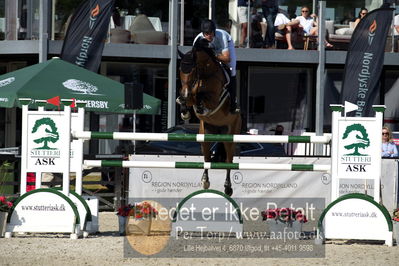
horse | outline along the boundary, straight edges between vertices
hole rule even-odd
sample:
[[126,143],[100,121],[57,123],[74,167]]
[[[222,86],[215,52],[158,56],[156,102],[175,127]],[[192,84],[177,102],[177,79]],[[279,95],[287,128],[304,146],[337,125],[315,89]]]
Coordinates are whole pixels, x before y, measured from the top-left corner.
[[[178,51],[181,58],[180,69],[180,76],[181,84],[180,95],[176,101],[180,105],[183,119],[186,120],[190,118],[190,113],[187,109],[192,107],[196,116],[200,120],[199,134],[239,134],[241,129],[241,117],[240,113],[230,113],[229,108],[231,100],[225,88],[229,79],[220,63],[216,58],[213,51],[209,46],[209,42],[205,39],[201,39],[194,44],[191,51],[184,54]],[[235,143],[231,142],[223,142],[222,146],[224,149],[226,163],[232,163],[235,150]],[[201,142],[201,149],[205,162],[211,162],[211,142]],[[227,195],[231,196],[233,193],[230,177],[230,169],[226,169],[226,177],[224,185],[224,190]],[[204,189],[208,189],[210,185],[208,173],[208,169],[205,169],[201,179],[202,185]]]

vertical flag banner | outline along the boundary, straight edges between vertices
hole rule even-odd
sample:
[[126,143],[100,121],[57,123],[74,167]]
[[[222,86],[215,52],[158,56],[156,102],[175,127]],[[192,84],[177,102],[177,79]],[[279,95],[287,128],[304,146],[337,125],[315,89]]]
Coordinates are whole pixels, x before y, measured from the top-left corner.
[[87,0],[78,6],[72,18],[65,37],[61,53],[61,58],[66,61],[88,69],[97,73],[100,63],[105,41],[109,27],[110,19],[113,10],[114,0]]
[[379,81],[383,66],[384,57],[384,53],[388,32],[391,26],[393,9],[389,8],[379,8],[368,13],[360,22],[356,27],[353,33],[349,47],[346,59],[341,97],[341,102],[347,101],[357,105],[359,109],[347,116],[372,116],[372,107],[373,103],[378,103],[379,97]]

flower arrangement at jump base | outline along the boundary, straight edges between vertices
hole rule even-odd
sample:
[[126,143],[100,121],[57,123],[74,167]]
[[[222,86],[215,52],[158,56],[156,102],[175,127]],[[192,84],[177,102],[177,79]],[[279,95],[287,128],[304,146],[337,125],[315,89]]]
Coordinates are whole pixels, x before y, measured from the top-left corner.
[[6,197],[2,196],[0,196],[0,212],[8,212],[11,208],[13,205],[14,204],[10,201],[7,201]]
[[393,215],[392,219],[397,222],[399,222],[399,208],[398,208],[393,211]]
[[131,208],[129,215],[129,216],[133,216],[135,219],[150,218],[154,218],[157,216],[158,212],[149,202],[144,202],[136,204]]
[[120,216],[125,217],[129,216],[129,214],[133,207],[133,205],[129,204],[128,205],[124,205],[119,208],[118,209],[117,215]]
[[271,235],[281,236],[285,233],[289,232],[294,236],[290,239],[300,239],[303,237],[302,232],[302,225],[307,222],[307,218],[302,212],[301,210],[296,210],[289,208],[277,208],[275,209],[268,209],[261,212],[263,220],[267,222]]
[[268,209],[264,211],[260,212],[263,218],[263,220],[277,220],[283,222],[289,222],[296,221],[301,223],[305,223],[308,221],[306,217],[302,212],[301,210],[296,211],[296,210],[289,208],[278,208],[274,209]]

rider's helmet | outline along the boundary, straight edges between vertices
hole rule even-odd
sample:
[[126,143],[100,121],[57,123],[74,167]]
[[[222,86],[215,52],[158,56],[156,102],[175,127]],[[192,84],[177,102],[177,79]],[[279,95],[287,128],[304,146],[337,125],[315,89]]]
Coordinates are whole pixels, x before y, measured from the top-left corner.
[[211,33],[215,34],[216,29],[216,25],[215,24],[212,20],[206,19],[204,20],[203,21],[201,25],[201,32],[204,33]]

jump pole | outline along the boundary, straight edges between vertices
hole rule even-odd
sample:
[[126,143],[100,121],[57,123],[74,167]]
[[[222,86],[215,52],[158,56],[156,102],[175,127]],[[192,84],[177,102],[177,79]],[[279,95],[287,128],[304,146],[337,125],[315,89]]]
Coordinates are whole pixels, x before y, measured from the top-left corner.
[[223,142],[246,143],[251,143],[255,142],[264,143],[314,143],[327,144],[331,141],[331,136],[289,136],[285,135],[281,136],[261,135],[227,135],[213,134],[185,134],[163,133],[140,133],[118,132],[98,132],[84,131],[80,132],[74,131],[72,134],[73,138],[86,140],[95,139],[131,140],[132,141],[179,141],[202,142]]
[[332,167],[329,165],[303,164],[274,164],[252,163],[221,163],[199,162],[184,162],[164,161],[160,162],[148,161],[125,161],[121,160],[117,161],[105,160],[84,160],[84,167],[112,167],[135,168],[163,168],[186,169],[226,169],[249,170],[260,170],[283,171],[306,171],[329,172]]

